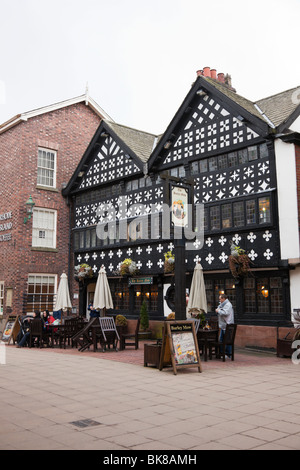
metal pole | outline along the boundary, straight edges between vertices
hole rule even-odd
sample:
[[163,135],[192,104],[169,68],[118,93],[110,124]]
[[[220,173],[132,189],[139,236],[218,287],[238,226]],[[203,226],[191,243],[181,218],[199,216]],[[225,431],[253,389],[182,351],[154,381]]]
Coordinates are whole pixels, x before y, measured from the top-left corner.
[[185,240],[183,236],[182,238],[174,240],[175,248],[175,320],[186,320],[186,278],[185,255]]

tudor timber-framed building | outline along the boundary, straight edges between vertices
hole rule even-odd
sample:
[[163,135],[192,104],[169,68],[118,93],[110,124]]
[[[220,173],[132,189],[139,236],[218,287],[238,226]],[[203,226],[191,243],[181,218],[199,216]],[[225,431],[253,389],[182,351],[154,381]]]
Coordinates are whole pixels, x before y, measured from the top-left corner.
[[[142,236],[140,223],[136,223],[134,238],[120,239],[118,229],[123,219],[127,225],[136,218],[150,218],[151,213],[159,214],[166,199],[165,179],[161,176],[166,173],[182,182],[187,178],[194,178],[194,203],[203,203],[205,208],[204,228],[205,234],[203,246],[193,251],[186,251],[186,287],[190,286],[195,262],[200,261],[204,272],[208,304],[208,313],[213,312],[218,302],[219,292],[226,291],[234,305],[236,321],[241,324],[258,325],[273,325],[289,323],[292,309],[300,306],[300,295],[298,285],[300,278],[298,189],[299,152],[300,110],[297,88],[253,103],[237,94],[223,75],[207,68],[197,74],[197,78],[164,134],[157,136],[103,120],[100,125],[63,194],[72,200],[73,220],[73,245],[75,265],[85,262],[93,267],[94,277],[80,286],[80,312],[85,315],[88,302],[93,296],[98,271],[102,264],[106,268],[113,297],[115,313],[138,316],[143,297],[147,300],[151,319],[161,319],[171,311],[172,299],[167,304],[164,297],[172,292],[173,276],[164,274],[164,253],[175,246],[171,239],[154,238]],[[253,275],[236,282],[229,272],[230,241],[246,250],[252,263]],[[96,234],[97,224],[102,221],[97,210],[110,202],[115,207],[117,222],[117,237],[101,241]],[[120,277],[115,271],[125,258],[132,258],[138,266],[140,275],[151,277],[152,284],[130,284],[127,278]],[[119,210],[125,197],[127,205],[126,212]]]

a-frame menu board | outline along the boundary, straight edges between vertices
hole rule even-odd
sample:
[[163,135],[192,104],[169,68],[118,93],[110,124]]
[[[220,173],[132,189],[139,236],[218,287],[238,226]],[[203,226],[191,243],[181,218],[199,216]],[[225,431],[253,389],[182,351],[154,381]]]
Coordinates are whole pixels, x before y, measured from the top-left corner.
[[18,321],[19,315],[12,315],[8,317],[5,328],[2,335],[1,341],[4,342],[10,343],[11,337],[15,341],[17,337],[17,335],[20,330],[20,326]]
[[202,372],[202,368],[201,363],[197,339],[195,331],[194,321],[166,321],[164,325],[164,330],[161,353],[159,370],[161,370],[168,365],[172,365],[175,376],[177,373],[177,369],[181,367],[197,367],[199,372]]

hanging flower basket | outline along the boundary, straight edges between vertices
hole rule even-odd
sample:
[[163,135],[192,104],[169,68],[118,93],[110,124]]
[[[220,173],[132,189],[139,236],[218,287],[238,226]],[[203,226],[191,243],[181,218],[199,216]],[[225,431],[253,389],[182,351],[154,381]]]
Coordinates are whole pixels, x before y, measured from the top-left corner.
[[92,278],[93,276],[93,272],[92,267],[85,263],[82,264],[77,266],[75,266],[75,271],[74,276],[75,274],[75,279],[79,281],[79,282],[83,282],[85,278]]
[[251,262],[246,252],[237,245],[231,244],[231,254],[229,257],[229,268],[233,277],[236,279],[243,277],[247,277],[250,273],[252,276],[251,268],[250,266]]
[[170,273],[174,272],[175,268],[175,255],[170,251],[166,252],[168,253],[164,253],[165,260],[164,265],[164,272],[166,273]]
[[138,269],[136,263],[132,260],[129,258],[128,258],[123,261],[122,261],[120,265],[119,272],[121,275],[122,276],[133,276],[137,274],[138,273]]

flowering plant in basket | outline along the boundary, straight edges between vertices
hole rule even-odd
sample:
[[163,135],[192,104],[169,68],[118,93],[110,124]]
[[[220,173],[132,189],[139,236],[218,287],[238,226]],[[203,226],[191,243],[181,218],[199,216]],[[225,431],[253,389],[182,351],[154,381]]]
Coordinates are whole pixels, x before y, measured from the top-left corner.
[[165,273],[169,273],[174,272],[175,268],[175,256],[171,251],[167,251],[169,252],[164,253],[165,262],[164,263],[164,271]]
[[93,271],[90,265],[89,265],[85,263],[75,266],[75,276],[79,278],[78,279],[79,281],[83,281],[85,278],[89,278],[93,277]]
[[128,258],[124,260],[123,260],[120,265],[119,271],[122,276],[129,275],[135,275],[138,271],[137,265],[136,264],[132,259]]
[[233,277],[236,279],[248,276],[251,272],[250,264],[251,262],[245,250],[236,245],[232,243],[231,248],[231,254],[229,257],[229,268]]

